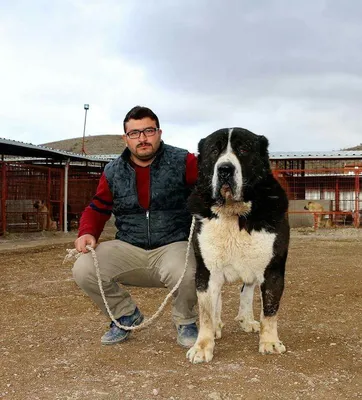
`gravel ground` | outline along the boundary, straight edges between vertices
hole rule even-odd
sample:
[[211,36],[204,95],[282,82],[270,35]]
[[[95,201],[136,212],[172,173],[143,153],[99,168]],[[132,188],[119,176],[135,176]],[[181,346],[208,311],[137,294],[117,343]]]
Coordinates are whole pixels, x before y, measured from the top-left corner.
[[[361,327],[362,230],[347,229],[311,231],[307,229],[293,231],[286,278],[286,287],[279,315],[279,334],[287,348],[287,353],[279,356],[263,356],[258,354],[258,335],[241,332],[234,318],[238,313],[238,284],[225,286],[223,292],[223,337],[217,344],[213,361],[209,364],[193,365],[186,360],[185,350],[177,346],[175,330],[171,323],[169,305],[159,320],[147,330],[133,333],[129,341],[120,345],[104,347],[100,346],[100,338],[107,328],[107,320],[73,282],[69,265],[62,264],[66,248],[71,248],[75,234],[34,235],[3,238],[0,242],[0,301],[2,306],[0,312],[1,329],[0,350],[0,399],[135,399],[139,400],[158,399],[179,400],[183,399],[214,400],[239,399],[362,399]],[[146,316],[153,315],[166,295],[166,290],[131,288],[131,293]],[[256,315],[259,314],[259,296],[256,292]]]

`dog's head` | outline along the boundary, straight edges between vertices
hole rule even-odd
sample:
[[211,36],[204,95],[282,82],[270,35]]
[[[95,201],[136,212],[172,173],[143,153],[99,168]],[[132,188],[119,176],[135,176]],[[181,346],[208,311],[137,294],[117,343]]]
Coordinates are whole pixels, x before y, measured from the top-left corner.
[[199,142],[198,151],[199,151],[198,162],[199,173],[198,184],[205,189],[211,190],[211,197],[217,203],[222,204],[226,201],[244,201],[247,193],[251,191],[257,182],[262,180],[270,173],[270,169],[268,151],[268,140],[263,136],[257,135],[245,129],[239,128],[232,128],[218,130]]
[[45,208],[45,204],[44,200],[36,200],[33,205],[34,208],[40,211]]
[[309,203],[308,201],[308,204],[304,206],[304,210],[309,210],[310,201]]
[[312,201],[310,201],[304,208],[305,210],[314,211],[323,211],[323,207],[320,203]]

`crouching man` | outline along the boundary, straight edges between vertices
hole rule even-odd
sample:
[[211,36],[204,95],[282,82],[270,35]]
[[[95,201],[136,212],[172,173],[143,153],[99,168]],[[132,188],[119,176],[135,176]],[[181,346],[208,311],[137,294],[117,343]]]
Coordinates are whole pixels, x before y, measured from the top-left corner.
[[[125,289],[118,284],[145,287],[165,287],[171,290],[176,284],[184,269],[188,238],[191,222],[191,215],[187,212],[186,203],[191,189],[197,178],[197,158],[185,150],[167,145],[161,139],[162,133],[158,118],[149,108],[137,106],[128,112],[123,122],[126,148],[121,156],[107,165],[100,179],[97,192],[89,206],[85,210],[81,218],[78,238],[75,242],[76,249],[84,253],[74,264],[73,275],[77,284],[97,305],[108,316],[103,300],[100,293],[92,257],[85,247],[89,245],[94,248],[107,220],[114,214],[118,231],[115,240],[100,243],[96,248],[101,272],[102,284],[111,312],[121,325],[130,326],[139,325],[143,320],[143,315]],[[177,331],[177,341],[180,346],[191,347],[197,339],[196,312],[194,307],[197,300],[195,285],[195,259],[194,252],[190,251],[187,272],[179,288],[174,295],[172,307],[172,318]],[[112,322],[109,331],[105,333],[101,339],[101,344],[108,345],[122,342],[129,337],[130,332],[119,328]]]

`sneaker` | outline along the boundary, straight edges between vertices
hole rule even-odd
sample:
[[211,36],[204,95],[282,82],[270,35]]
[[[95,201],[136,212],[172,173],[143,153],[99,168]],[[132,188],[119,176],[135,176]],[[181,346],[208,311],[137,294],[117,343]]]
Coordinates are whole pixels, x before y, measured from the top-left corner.
[[[104,334],[101,339],[101,343],[104,345],[110,345],[122,342],[126,340],[130,335],[132,331],[127,331],[116,326],[116,325],[112,320],[109,331]],[[137,307],[136,308],[133,314],[129,316],[123,316],[117,319],[120,324],[126,326],[133,326],[140,325],[145,317],[141,313]]]
[[179,325],[177,328],[177,342],[180,346],[188,348],[192,347],[195,343],[197,339],[198,333],[198,329],[196,323],[190,323],[192,324],[184,325]]

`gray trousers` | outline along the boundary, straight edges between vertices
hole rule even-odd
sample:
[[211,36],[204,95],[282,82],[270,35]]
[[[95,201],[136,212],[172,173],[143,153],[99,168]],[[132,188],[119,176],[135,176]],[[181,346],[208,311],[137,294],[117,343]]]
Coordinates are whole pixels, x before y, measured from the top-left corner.
[[[142,287],[165,287],[170,290],[174,287],[184,270],[187,245],[185,241],[177,242],[152,250],[145,250],[118,240],[112,240],[98,244],[96,248],[103,288],[110,309],[116,319],[126,315],[131,315],[134,311],[136,306],[129,294],[120,284]],[[174,294],[172,306],[172,320],[176,326],[195,322],[197,318],[195,307],[197,300],[195,284],[195,275],[196,263],[193,249],[191,246],[188,262],[188,267],[184,278],[179,288]],[[93,300],[107,317],[108,314],[101,296],[91,253],[87,253],[80,256],[75,263],[73,269],[73,277],[80,288]]]

